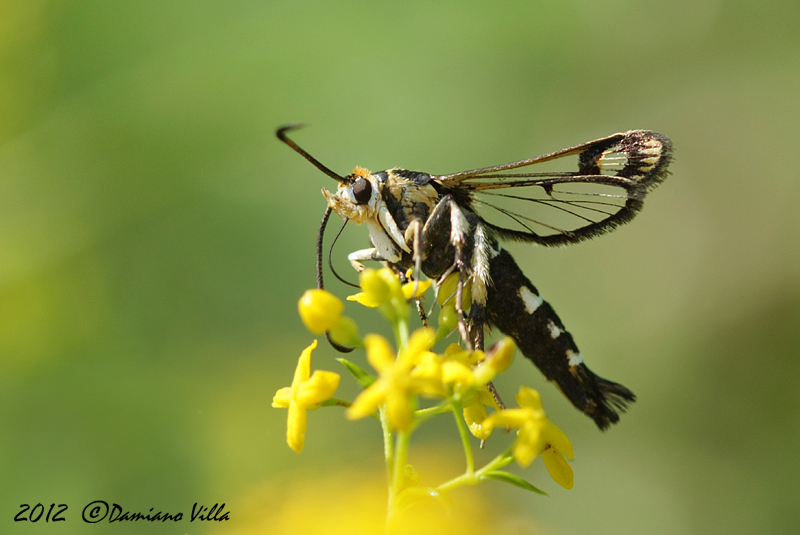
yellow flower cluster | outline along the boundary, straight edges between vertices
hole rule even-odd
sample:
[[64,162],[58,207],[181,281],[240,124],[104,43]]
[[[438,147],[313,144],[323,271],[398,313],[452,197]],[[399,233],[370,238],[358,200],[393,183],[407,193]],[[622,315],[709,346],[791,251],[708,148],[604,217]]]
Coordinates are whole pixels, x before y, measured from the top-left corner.
[[511,365],[515,348],[513,339],[506,337],[496,343],[488,353],[479,350],[471,352],[466,351],[456,344],[452,344],[444,351],[442,367],[443,380],[446,384],[453,385],[454,392],[462,396],[463,413],[470,432],[479,439],[484,440],[490,436],[492,429],[482,424],[488,415],[486,406],[499,410],[498,404],[486,387],[496,374],[504,371]]
[[[409,299],[422,295],[430,286],[432,281],[412,281],[402,285],[394,272],[387,268],[378,270],[366,269],[360,277],[362,292],[348,298],[369,307],[377,307],[393,325],[400,349],[396,352],[388,340],[378,334],[368,334],[362,340],[352,319],[343,315],[344,302],[324,290],[308,290],[299,301],[300,316],[308,329],[317,334],[327,333],[338,344],[365,347],[367,360],[377,373],[375,380],[352,363],[347,363],[368,379],[361,384],[366,388],[351,404],[341,401],[336,403],[347,406],[346,415],[351,420],[373,415],[382,407],[388,430],[408,434],[425,419],[420,416],[427,411],[463,409],[463,428],[482,440],[487,439],[495,427],[518,427],[517,438],[507,454],[506,464],[515,460],[523,467],[529,466],[537,456],[541,455],[552,478],[567,489],[573,487],[573,473],[565,458],[573,459],[572,445],[562,431],[546,417],[538,392],[523,386],[516,397],[519,408],[500,410],[487,386],[497,374],[506,370],[512,363],[515,345],[511,338],[503,338],[487,351],[465,351],[457,344],[451,344],[441,355],[432,351],[434,344],[458,325],[454,304],[459,275],[453,274],[439,285],[437,298],[442,308],[438,331],[425,327],[408,334]],[[292,385],[277,391],[272,406],[289,408],[287,437],[290,447],[298,452],[302,449],[306,424],[306,412],[332,397],[339,383],[339,376],[332,372],[317,371],[310,375],[310,357],[316,341],[301,354]],[[444,400],[438,408],[417,410],[417,396]],[[469,308],[471,291],[466,284],[462,301],[465,309]],[[494,411],[489,415],[486,407],[491,407]]]

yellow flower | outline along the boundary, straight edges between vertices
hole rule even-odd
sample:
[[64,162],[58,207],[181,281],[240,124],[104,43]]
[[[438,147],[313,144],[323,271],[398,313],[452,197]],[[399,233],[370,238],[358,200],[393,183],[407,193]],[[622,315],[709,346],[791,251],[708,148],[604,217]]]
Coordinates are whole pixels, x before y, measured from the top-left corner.
[[363,343],[359,337],[357,325],[350,317],[342,315],[344,304],[339,298],[327,291],[318,289],[312,289],[306,291],[299,301],[298,308],[302,320],[308,329],[315,334],[329,333],[331,339],[340,345],[362,347]]
[[458,361],[446,361],[441,364],[442,370],[442,379],[445,384],[454,385],[458,391],[461,389],[457,387],[469,387],[473,385],[475,381],[475,377],[472,369],[467,365]]
[[451,343],[445,350],[443,355],[446,360],[460,362],[468,366],[471,366],[481,361],[485,356],[481,350],[470,352],[464,349],[457,343]]
[[[406,300],[422,296],[432,284],[434,282],[430,280],[419,280],[421,281],[408,280],[410,281],[402,285],[402,291]],[[410,279],[411,273],[410,269],[406,277]],[[414,291],[416,287],[416,292]]]
[[372,269],[365,269],[360,276],[360,285],[363,291],[355,295],[348,297],[348,300],[356,301],[368,307],[380,307],[381,312],[389,321],[394,322],[398,321],[402,318],[407,318],[409,310],[407,301],[400,283],[399,277],[389,268],[383,268],[378,270]]
[[484,440],[488,438],[492,431],[492,427],[484,425],[487,415],[486,406],[492,407],[496,410],[500,410],[495,399],[485,386],[477,391],[477,395],[474,402],[463,409],[463,414],[469,429],[472,434],[479,439]]
[[421,394],[435,396],[444,394],[441,384],[441,371],[437,371],[431,356],[438,358],[429,351],[434,342],[434,332],[430,329],[422,328],[413,333],[406,348],[401,350],[397,359],[388,341],[379,335],[371,334],[366,336],[364,340],[367,351],[367,359],[378,374],[378,379],[360,394],[346,412],[347,418],[358,419],[372,414],[381,404],[385,403],[389,423],[393,428],[403,431],[410,430],[413,420],[413,394]]
[[500,340],[487,352],[486,357],[478,366],[475,371],[476,382],[482,385],[487,385],[497,374],[506,370],[513,361],[513,357],[516,347],[514,340],[510,337],[505,337]]
[[570,459],[574,457],[571,443],[564,433],[548,419],[543,434],[545,438],[546,445],[544,450],[542,451],[541,456],[552,479],[568,490],[574,487],[574,475],[573,471],[567,462],[565,456]]
[[458,387],[470,387],[475,384],[475,376],[472,369],[473,366],[484,358],[484,354],[481,350],[470,352],[463,349],[457,344],[453,343],[445,351],[443,355],[444,362],[442,363],[443,381],[446,384],[455,386],[457,389],[464,390]]
[[315,334],[321,334],[332,329],[339,324],[344,308],[344,304],[339,298],[324,290],[316,289],[306,290],[298,304],[299,313],[303,322],[310,331]]
[[368,300],[380,304],[386,303],[393,299],[404,299],[400,282],[398,276],[389,268],[382,268],[378,270],[372,269],[367,269],[362,272],[360,276],[360,285]]
[[530,465],[538,454],[542,455],[549,473],[556,482],[569,490],[574,484],[572,469],[563,457],[573,459],[573,451],[571,443],[564,433],[551,421],[545,415],[538,392],[523,385],[516,397],[519,408],[502,410],[493,414],[483,422],[483,426],[490,429],[496,426],[519,427],[518,435],[513,447],[513,456],[521,466],[526,467]]
[[469,387],[476,385],[483,386],[487,384],[499,373],[507,369],[512,361],[516,345],[511,337],[505,337],[499,341],[486,353],[480,350],[469,352],[461,348],[456,344],[451,344],[445,351],[443,356],[444,360],[442,365],[444,382],[459,387]]
[[[388,267],[381,270],[365,270],[364,275],[361,280],[362,286],[365,290],[356,294],[346,297],[350,301],[354,301],[371,308],[377,307],[383,303],[395,298],[399,297],[396,292],[397,287],[390,279],[396,279],[399,283],[399,279]],[[405,300],[409,300],[415,297],[420,297],[434,283],[430,280],[422,281],[411,281],[400,286],[400,292]],[[414,290],[415,286],[417,290],[415,294]],[[369,287],[369,292],[365,289]],[[411,270],[408,271],[410,276]]]
[[[455,392],[459,393],[462,397],[463,414],[471,433],[482,440],[488,438],[492,431],[491,427],[484,427],[483,423],[488,416],[486,406],[492,407],[496,410],[500,410],[494,398],[484,385],[491,379],[483,381],[480,374],[481,370],[494,370],[491,366],[485,365],[478,368],[472,368],[478,363],[493,357],[497,358],[499,354],[497,350],[498,343],[492,350],[492,357],[488,357],[480,350],[469,352],[463,349],[457,344],[451,344],[444,352],[441,366],[443,383],[452,387]],[[507,352],[507,343],[501,347],[501,352]],[[507,358],[503,353],[501,360]],[[514,347],[512,342],[511,349],[512,353]],[[484,371],[483,376],[489,377]]]
[[438,395],[445,396],[446,392],[443,386],[442,381],[443,372],[442,365],[442,359],[437,354],[430,351],[423,351],[416,356],[415,360],[416,364],[410,373],[411,377],[426,384],[424,391],[432,393],[434,392]]
[[516,347],[514,340],[510,337],[504,337],[494,344],[487,354],[485,364],[497,373],[503,372],[511,365]]
[[303,449],[306,426],[306,411],[317,406],[324,401],[332,397],[339,385],[340,376],[333,372],[316,370],[311,376],[310,369],[311,352],[318,346],[316,340],[305,349],[300,356],[291,386],[282,388],[274,396],[272,406],[276,408],[288,408],[287,439],[289,447],[299,454]]
[[357,302],[362,305],[367,307],[372,308],[378,307],[381,303],[376,300],[373,295],[368,294],[365,292],[361,292],[347,297],[347,301],[353,301]]

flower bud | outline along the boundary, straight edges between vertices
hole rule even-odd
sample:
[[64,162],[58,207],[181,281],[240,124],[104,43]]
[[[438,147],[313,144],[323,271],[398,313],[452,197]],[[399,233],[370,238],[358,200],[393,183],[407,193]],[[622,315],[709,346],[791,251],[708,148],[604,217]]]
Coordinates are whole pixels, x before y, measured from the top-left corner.
[[311,289],[306,291],[299,301],[298,306],[299,313],[304,324],[312,333],[321,334],[332,329],[339,324],[344,307],[343,302],[338,298],[332,294],[324,290],[316,289]]

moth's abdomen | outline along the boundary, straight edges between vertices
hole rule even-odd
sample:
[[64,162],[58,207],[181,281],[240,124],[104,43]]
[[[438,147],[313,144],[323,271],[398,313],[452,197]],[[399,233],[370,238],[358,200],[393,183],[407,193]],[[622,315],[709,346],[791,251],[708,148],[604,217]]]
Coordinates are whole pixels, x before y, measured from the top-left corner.
[[543,300],[534,286],[524,275],[508,252],[501,250],[489,260],[493,284],[489,291],[486,309],[488,318],[499,330],[515,339],[522,353],[536,365],[548,380],[554,381],[574,406],[592,418],[602,430],[619,420],[618,411],[624,412],[628,403],[635,401],[635,395],[623,386],[597,376],[583,363],[583,359],[574,341],[549,303]]

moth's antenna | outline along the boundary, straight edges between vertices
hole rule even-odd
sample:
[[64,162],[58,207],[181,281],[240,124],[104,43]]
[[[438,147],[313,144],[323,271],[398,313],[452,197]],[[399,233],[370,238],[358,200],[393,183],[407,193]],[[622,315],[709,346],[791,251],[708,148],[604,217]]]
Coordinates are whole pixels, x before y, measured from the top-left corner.
[[325,212],[319,228],[316,246],[316,272],[317,288],[323,291],[324,287],[322,261],[323,242],[324,232],[332,210],[330,206],[328,206]]
[[[316,247],[316,262],[317,288],[323,291],[324,287],[322,261],[324,232],[332,210],[330,207],[327,207],[319,228]],[[328,341],[333,348],[342,353],[347,353],[352,352],[355,348],[340,345],[331,339],[329,332],[324,333]]]
[[349,182],[346,178],[339,175],[320,162],[300,147],[293,141],[287,137],[287,132],[304,127],[305,123],[292,123],[294,124],[284,125],[277,129],[276,134],[279,139],[285,143],[324,173],[339,182]]

